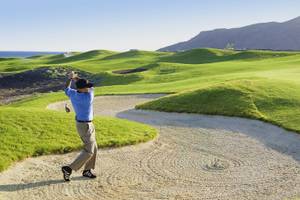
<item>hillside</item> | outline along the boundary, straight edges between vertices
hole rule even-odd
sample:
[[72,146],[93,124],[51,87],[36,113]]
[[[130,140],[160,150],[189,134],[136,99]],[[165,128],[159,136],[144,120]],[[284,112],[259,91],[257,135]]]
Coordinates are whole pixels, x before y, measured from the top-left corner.
[[255,24],[239,28],[225,29],[218,29],[209,31],[205,31],[201,32],[196,36],[189,40],[172,45],[159,49],[159,51],[183,51],[191,49],[200,48],[226,48],[228,44],[233,44],[235,49],[259,49],[282,50],[300,50],[300,17],[281,23],[276,22],[264,23]]
[[[300,52],[268,51],[238,51],[214,49],[194,49],[189,51],[173,53],[140,51],[117,52],[95,51],[79,53],[65,59],[61,55],[36,57],[34,58],[1,60],[0,65],[0,70],[4,74],[11,74],[4,80],[9,80],[9,76],[25,78],[33,73],[37,73],[41,75],[35,85],[51,83],[52,79],[63,83],[63,77],[67,69],[75,69],[83,76],[87,77],[97,84],[96,95],[111,94],[148,93],[178,93],[179,96],[170,96],[146,105],[142,108],[149,109],[182,112],[191,112],[249,117],[263,119],[293,130],[300,131],[299,122],[300,118],[292,112],[300,99],[298,92],[300,85],[298,77],[300,60]],[[40,96],[10,105],[12,107],[22,108],[24,106],[38,106],[45,107],[48,103],[66,98],[59,92]],[[41,74],[42,70],[47,70],[50,74]],[[220,84],[226,88],[219,89]],[[19,86],[27,86],[20,82]],[[47,77],[45,82],[40,80]],[[21,87],[15,87],[20,91]],[[49,64],[49,62],[56,63],[58,64]]]

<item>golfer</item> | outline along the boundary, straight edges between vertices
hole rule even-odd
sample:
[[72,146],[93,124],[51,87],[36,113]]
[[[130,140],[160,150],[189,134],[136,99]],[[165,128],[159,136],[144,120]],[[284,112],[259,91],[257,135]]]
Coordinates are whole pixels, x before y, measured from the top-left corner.
[[[93,118],[93,101],[94,97],[93,84],[84,79],[79,78],[76,73],[72,72],[68,75],[68,79],[66,83],[65,93],[70,99],[76,114],[76,125],[78,133],[84,145],[83,149],[76,159],[69,165],[62,167],[63,177],[65,181],[70,181],[70,176],[73,170],[77,171],[84,165],[83,175],[84,177],[93,178],[97,177],[92,173],[91,169],[95,168],[96,159],[97,151],[97,145],[95,135],[95,128],[92,122]],[[71,89],[71,84],[74,80],[77,90]],[[65,108],[66,112],[70,112],[70,108],[66,104]]]

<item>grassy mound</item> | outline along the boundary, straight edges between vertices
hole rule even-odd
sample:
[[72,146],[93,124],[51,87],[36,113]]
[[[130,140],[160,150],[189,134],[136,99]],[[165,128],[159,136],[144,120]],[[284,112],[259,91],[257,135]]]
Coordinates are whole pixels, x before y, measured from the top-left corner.
[[191,50],[182,52],[179,52],[175,54],[161,58],[160,61],[165,62],[179,63],[192,64],[198,64],[216,62],[224,61],[228,58],[225,57],[230,55],[235,54],[235,52],[230,50],[210,49],[195,49]]
[[300,96],[299,85],[292,82],[284,81],[260,80],[245,80],[243,81],[234,81],[216,85],[197,90],[185,92],[169,96],[137,106],[138,109],[145,109],[172,112],[179,112],[196,113],[217,115],[234,116],[251,118],[264,120],[283,127],[290,130],[300,132],[300,124],[298,123],[300,120]]
[[298,53],[296,52],[292,52],[276,51],[272,51],[254,50],[251,50],[247,51],[242,51],[238,53],[234,54],[230,56],[229,57],[230,60],[258,60],[265,59],[278,58],[288,56],[296,55]]
[[169,53],[161,52],[144,51],[138,50],[131,50],[126,52],[120,53],[105,57],[104,60],[118,59],[135,58],[139,58],[152,57],[156,57],[162,55],[166,55]]
[[[14,162],[28,157],[56,153],[65,153],[74,150],[80,149],[82,144],[75,129],[74,115],[68,115],[64,113],[32,108],[33,109],[13,108],[6,107],[0,109],[0,140],[1,144],[0,149],[0,171],[5,169]],[[99,147],[114,147],[139,143],[153,139],[157,133],[155,129],[145,125],[125,120],[105,117],[96,117],[94,122],[96,127],[96,135]]]
[[146,109],[163,111],[170,112],[183,112],[192,113],[213,114],[211,115],[218,114],[230,116],[234,116],[261,117],[261,115],[258,111],[254,103],[250,93],[246,90],[244,90],[237,86],[227,84],[229,85],[223,85],[204,88],[199,90],[181,93],[163,98],[137,106],[138,109]]
[[84,60],[93,59],[101,59],[107,56],[113,55],[115,52],[104,50],[95,50],[86,52],[82,53],[79,53],[69,57],[64,57],[57,59],[49,61],[48,64],[59,64],[73,62]]
[[180,63],[187,64],[199,64],[219,62],[232,61],[237,60],[235,61],[246,60],[256,60],[263,59],[276,58],[294,55],[298,53],[294,52],[285,52],[265,51],[254,50],[244,51],[237,51],[229,50],[213,49],[208,48],[206,49],[193,49],[188,51],[180,52],[174,54],[169,56],[161,57],[160,60],[162,62]]

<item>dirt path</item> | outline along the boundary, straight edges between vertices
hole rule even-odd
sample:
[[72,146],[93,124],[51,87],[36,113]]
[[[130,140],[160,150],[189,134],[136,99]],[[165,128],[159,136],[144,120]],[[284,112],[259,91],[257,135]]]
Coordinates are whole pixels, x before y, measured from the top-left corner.
[[[156,98],[158,96],[146,95],[138,96],[109,96],[96,98],[95,107],[95,113],[116,116],[146,123],[156,126],[160,131],[160,136],[157,140],[144,144],[116,149],[101,150],[98,155],[97,179],[92,181],[81,178],[80,172],[74,174],[72,182],[66,183],[62,182],[60,170],[61,165],[72,160],[77,153],[31,158],[17,164],[0,175],[0,199],[35,199],[52,200],[61,199],[65,200],[78,199],[104,200],[173,199],[226,199],[230,200],[253,199],[289,199],[300,195],[300,136],[277,127],[258,121],[236,118],[187,114],[176,114],[131,110],[135,104]],[[53,109],[62,109],[63,102],[48,106]]]

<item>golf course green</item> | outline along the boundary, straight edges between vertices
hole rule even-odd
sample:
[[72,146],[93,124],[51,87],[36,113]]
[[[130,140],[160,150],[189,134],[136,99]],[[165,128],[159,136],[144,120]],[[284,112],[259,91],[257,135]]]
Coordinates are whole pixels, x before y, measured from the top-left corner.
[[[75,52],[69,58],[62,55],[54,55],[36,56],[28,58],[0,58],[0,73],[5,74],[19,73],[41,67],[68,67],[92,73],[99,78],[101,87],[95,89],[96,95],[121,94],[166,93],[171,95],[137,106],[138,109],[145,109],[172,112],[183,112],[244,117],[267,121],[293,131],[300,132],[300,52],[254,51],[241,51],[210,49],[195,49],[190,51],[173,53],[169,52],[130,51],[126,52],[115,52],[103,50],[98,50],[81,53]],[[12,162],[32,156],[54,153],[63,153],[80,148],[80,141],[76,134],[73,122],[74,116],[59,112],[46,110],[46,106],[50,103],[66,99],[62,91],[45,94],[41,94],[7,105],[0,106],[0,113],[0,171],[6,169]],[[124,120],[109,118],[97,117],[95,121],[97,129],[99,147],[119,146],[147,141],[154,138],[157,134],[156,130],[148,126]],[[143,69],[137,72],[133,69]]]

